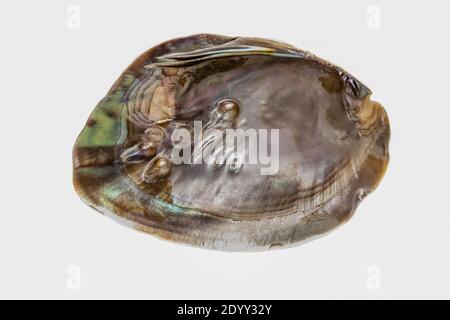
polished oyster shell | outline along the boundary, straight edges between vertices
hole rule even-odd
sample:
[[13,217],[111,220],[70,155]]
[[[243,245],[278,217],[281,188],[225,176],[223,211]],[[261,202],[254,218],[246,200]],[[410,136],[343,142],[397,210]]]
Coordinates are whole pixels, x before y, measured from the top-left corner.
[[[73,159],[75,189],[85,202],[102,213],[115,217],[133,227],[166,239],[202,247],[224,250],[252,250],[291,245],[326,232],[348,220],[362,199],[377,186],[385,171],[388,161],[389,123],[385,112],[379,103],[370,100],[371,91],[355,78],[340,68],[307,52],[283,43],[261,39],[202,34],[168,41],[151,49],[139,57],[120,77],[92,113],[75,145]],[[269,148],[278,152],[278,171],[273,174],[263,174],[259,163],[205,162],[193,164],[175,163],[171,157],[174,146],[174,133],[181,127],[193,133],[195,120],[202,121],[201,133],[208,127],[224,133],[227,129],[278,129],[279,140]],[[207,148],[205,141],[194,141],[192,147]]]

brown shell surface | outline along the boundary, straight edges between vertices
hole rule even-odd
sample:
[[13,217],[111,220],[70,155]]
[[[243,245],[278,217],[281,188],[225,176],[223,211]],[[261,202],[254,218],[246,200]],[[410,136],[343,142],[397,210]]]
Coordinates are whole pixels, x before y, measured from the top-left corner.
[[[310,53],[279,42],[262,39],[201,34],[167,41],[145,52],[128,67],[93,111],[75,145],[73,154],[74,186],[83,201],[97,210],[135,228],[165,239],[201,247],[230,251],[258,250],[297,244],[312,237],[326,233],[349,219],[363,198],[376,188],[388,165],[389,122],[383,107],[370,99],[371,90],[342,69]],[[172,156],[178,142],[175,135],[182,129],[194,138],[189,150],[208,150],[209,129],[218,134],[240,131],[266,142],[271,163],[244,161],[240,163],[195,161],[196,153],[190,158],[191,163],[177,163]],[[238,157],[249,160],[252,151],[243,147]],[[263,169],[276,162],[276,170],[262,175]],[[198,129],[203,136],[203,141],[194,140]],[[225,146],[225,157],[229,156]]]

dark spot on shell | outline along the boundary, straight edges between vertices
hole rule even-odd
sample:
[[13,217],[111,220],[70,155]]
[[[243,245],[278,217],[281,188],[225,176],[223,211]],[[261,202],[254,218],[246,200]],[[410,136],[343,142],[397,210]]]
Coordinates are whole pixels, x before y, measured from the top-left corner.
[[271,248],[281,247],[284,245],[281,243],[273,243],[268,247]]
[[185,75],[181,75],[178,80],[178,82],[183,88],[184,86],[185,85],[187,80]]
[[115,113],[112,111],[107,111],[106,113],[107,117],[112,118],[116,118],[116,113]]
[[97,123],[98,122],[94,119],[90,118],[90,120],[89,118],[86,124],[86,126],[90,128],[96,125]]

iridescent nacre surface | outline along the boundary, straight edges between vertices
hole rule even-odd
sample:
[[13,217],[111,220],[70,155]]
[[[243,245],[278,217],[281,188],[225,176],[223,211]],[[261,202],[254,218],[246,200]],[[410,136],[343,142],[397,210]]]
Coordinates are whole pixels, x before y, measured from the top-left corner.
[[[90,116],[74,147],[73,160],[75,190],[88,205],[135,228],[169,240],[202,247],[229,251],[266,249],[295,244],[333,229],[349,219],[362,199],[376,187],[384,174],[388,161],[389,126],[387,115],[379,103],[370,100],[371,91],[354,77],[340,68],[310,53],[279,42],[261,39],[202,34],[168,41],[149,50],[134,61],[119,78]],[[210,148],[208,132],[219,133],[241,129],[261,141],[263,131],[277,133],[277,140],[266,139],[267,148],[277,156],[277,171],[262,174],[266,163],[245,161],[214,161],[236,155],[224,149],[210,151],[210,161],[196,161],[197,153],[192,156],[183,155],[190,163],[174,161],[173,152],[177,143],[176,132],[181,129],[194,137],[189,148],[204,151]],[[253,149],[249,148],[237,155],[243,159],[251,158]],[[202,141],[195,140],[196,133],[203,137]]]

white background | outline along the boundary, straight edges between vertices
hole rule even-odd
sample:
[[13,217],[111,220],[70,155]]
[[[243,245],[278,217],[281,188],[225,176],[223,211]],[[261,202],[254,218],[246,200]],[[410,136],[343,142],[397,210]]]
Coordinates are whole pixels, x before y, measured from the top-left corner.
[[[82,1],[2,1],[0,7],[0,137],[1,141],[0,172],[0,298],[246,298],[250,299],[341,298],[450,298],[450,257],[449,166],[448,135],[449,123],[450,48],[448,40],[450,5],[445,1],[251,1]],[[203,32],[229,35],[256,36],[280,40],[310,51],[343,67],[373,89],[375,99],[383,103],[391,120],[391,161],[386,175],[378,189],[365,200],[348,223],[329,235],[299,247],[258,253],[225,253],[187,247],[163,241],[127,228],[97,213],[82,203],[73,190],[71,157],[72,147],[89,114],[124,69],[140,54],[149,48],[171,38]],[[80,30],[67,28],[67,7],[77,5],[81,10]],[[380,30],[371,28],[367,11],[370,4],[380,8]],[[71,264],[80,268],[80,289],[71,290],[68,268]]]

